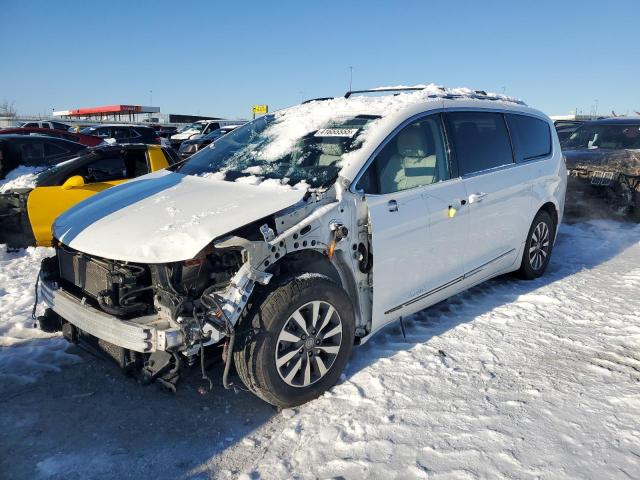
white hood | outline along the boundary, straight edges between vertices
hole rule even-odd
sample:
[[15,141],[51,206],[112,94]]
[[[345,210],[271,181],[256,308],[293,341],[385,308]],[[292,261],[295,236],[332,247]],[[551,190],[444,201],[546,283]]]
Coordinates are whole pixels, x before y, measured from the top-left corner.
[[72,248],[91,255],[118,260],[145,263],[164,263],[190,259],[215,238],[247,224],[295,204],[303,198],[305,191],[279,186],[262,186],[223,181],[164,171],[159,171],[102,192],[78,204],[58,217],[54,224],[54,234],[57,239]]

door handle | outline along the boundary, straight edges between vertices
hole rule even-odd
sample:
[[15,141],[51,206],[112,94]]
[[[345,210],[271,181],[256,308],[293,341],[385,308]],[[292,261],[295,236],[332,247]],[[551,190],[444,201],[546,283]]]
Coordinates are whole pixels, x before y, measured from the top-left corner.
[[389,201],[388,202],[388,208],[389,212],[397,212],[398,210],[397,200],[391,200]]
[[478,192],[473,194],[469,195],[469,204],[478,203],[482,201],[488,194],[484,192]]

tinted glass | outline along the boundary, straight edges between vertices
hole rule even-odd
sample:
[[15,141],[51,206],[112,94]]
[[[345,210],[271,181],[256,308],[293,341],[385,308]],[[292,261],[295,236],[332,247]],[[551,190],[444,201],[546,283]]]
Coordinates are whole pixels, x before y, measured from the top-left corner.
[[435,183],[449,178],[448,160],[443,128],[441,119],[439,115],[433,115],[419,120],[406,126],[392,139],[381,150],[358,183],[356,188],[363,190],[367,193],[386,194]]
[[146,157],[146,150],[130,150],[126,152],[124,159],[126,167],[126,178],[132,178],[143,175],[149,173],[149,169]]
[[132,136],[130,130],[127,128],[114,127],[112,130],[112,134],[113,138],[118,139],[130,138]]
[[551,134],[549,126],[545,121],[525,115],[507,114],[506,116],[514,146],[516,157],[516,161],[519,162],[547,156],[551,153]]
[[567,148],[581,149],[579,148],[598,149],[640,149],[640,124],[586,124],[577,129],[571,136],[563,146]]
[[98,182],[110,180],[114,180],[126,178],[127,174],[124,159],[121,157],[106,157],[95,161],[87,165],[86,176],[85,178],[87,182]]
[[32,165],[37,164],[44,158],[43,151],[43,144],[38,142],[27,142],[21,145],[21,149],[22,161],[27,165]]
[[51,143],[47,142],[49,143],[45,143],[44,147],[45,155],[49,156],[58,155],[62,155],[69,152],[67,150],[55,144]]
[[504,165],[513,163],[513,155],[506,125],[502,114],[485,112],[453,112],[447,114],[450,130],[455,148],[457,161],[461,175],[482,171]]

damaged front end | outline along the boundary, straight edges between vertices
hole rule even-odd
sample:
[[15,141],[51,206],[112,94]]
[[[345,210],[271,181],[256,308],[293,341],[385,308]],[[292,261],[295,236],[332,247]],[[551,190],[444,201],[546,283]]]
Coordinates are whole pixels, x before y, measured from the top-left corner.
[[617,216],[630,218],[636,221],[640,221],[640,152],[629,150],[570,150],[564,152],[567,160],[568,182],[566,207],[568,214],[576,216]]
[[8,248],[12,249],[19,248],[35,245],[35,240],[31,225],[28,217],[27,202],[31,188],[19,188],[0,193],[0,244],[7,244]]
[[340,204],[334,195],[308,193],[304,200],[282,211],[244,226],[214,240],[191,259],[179,262],[146,264],[105,259],[75,250],[59,242],[55,242],[56,256],[43,261],[40,277],[40,292],[48,310],[39,322],[50,330],[61,329],[67,339],[116,360],[123,369],[135,374],[145,381],[157,381],[174,390],[183,365],[193,365],[199,358],[205,379],[204,362],[205,347],[216,344],[220,347],[225,365],[223,383],[227,388],[236,327],[256,285],[266,285],[279,270],[283,258],[289,254],[309,251],[321,257],[333,256],[341,247],[340,242],[348,233],[347,221],[338,219],[343,215],[332,216]]

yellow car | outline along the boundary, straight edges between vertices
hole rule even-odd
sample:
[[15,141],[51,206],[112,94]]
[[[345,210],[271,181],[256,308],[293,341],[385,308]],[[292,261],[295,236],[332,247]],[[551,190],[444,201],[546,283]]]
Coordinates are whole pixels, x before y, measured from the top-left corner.
[[[42,246],[51,246],[51,227],[54,220],[63,212],[79,202],[96,193],[147,173],[162,169],[178,161],[178,157],[173,150],[157,145],[132,145],[111,145],[95,147],[80,156],[64,162],[38,173],[29,187],[17,187],[1,190],[0,197],[0,244],[5,243],[11,248],[20,248],[33,245]],[[17,185],[24,182],[13,182]]]

